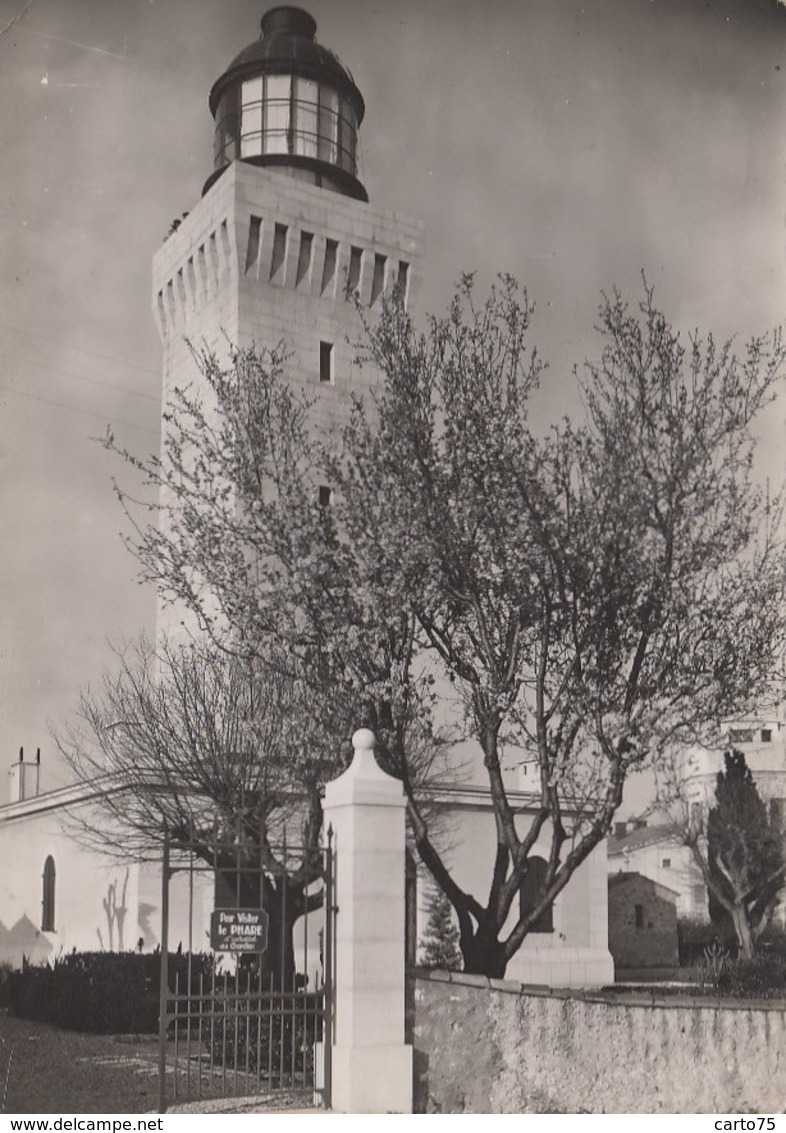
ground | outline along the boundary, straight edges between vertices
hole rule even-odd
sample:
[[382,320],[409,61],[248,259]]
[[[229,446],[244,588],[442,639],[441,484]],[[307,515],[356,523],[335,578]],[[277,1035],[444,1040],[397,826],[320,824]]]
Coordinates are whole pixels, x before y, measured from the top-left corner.
[[[158,1113],[158,1044],[155,1036],[118,1036],[92,1035],[61,1030],[47,1024],[25,1021],[7,1014],[0,1014],[0,1114]],[[316,1112],[309,1108],[312,1091],[244,1097],[217,1098],[176,1105],[171,1104],[171,1050],[168,1076],[169,1112],[258,1113],[285,1109],[289,1112]]]
[[136,1113],[155,1112],[157,1108],[157,1043],[136,1036],[127,1041],[115,1038],[62,1031],[48,1025],[20,1020],[8,1014],[0,1017],[0,1088],[2,1092],[0,1113],[29,1113],[55,1114],[84,1113]]

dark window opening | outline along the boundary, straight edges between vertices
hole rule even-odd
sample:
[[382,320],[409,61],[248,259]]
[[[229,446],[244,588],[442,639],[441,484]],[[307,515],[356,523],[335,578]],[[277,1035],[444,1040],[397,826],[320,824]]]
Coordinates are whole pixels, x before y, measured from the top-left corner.
[[274,278],[281,270],[285,262],[288,230],[287,226],[277,223],[275,227],[270,279]]
[[56,874],[54,861],[51,855],[46,858],[43,874],[43,889],[41,929],[45,932],[55,932],[55,888]]
[[312,255],[313,235],[307,232],[302,232],[301,236],[296,278],[296,286],[299,286],[303,280],[307,278],[310,272]]
[[761,742],[772,742],[772,729],[761,729]]
[[324,508],[330,506],[332,503],[332,499],[333,493],[331,488],[325,485],[319,485],[319,505]]
[[667,869],[671,868],[671,858],[663,858],[662,863],[662,868]]
[[333,344],[325,341],[320,341],[320,383],[332,384],[334,379],[333,360]]
[[399,265],[397,282],[396,286],[399,293],[400,300],[406,307],[409,276],[409,264],[405,261],[400,261]]
[[751,728],[733,728],[729,730],[729,744],[742,743],[750,743],[754,741],[754,730]]
[[384,289],[385,283],[385,275],[387,258],[383,255],[379,254],[375,254],[374,270],[373,274],[371,296],[370,302],[372,306],[378,300]]
[[352,298],[359,287],[361,278],[362,262],[362,257],[363,253],[362,249],[352,245],[350,253],[350,261],[347,288],[347,298]]
[[262,218],[252,215],[250,215],[249,236],[247,250],[245,270],[247,274],[257,263],[261,246],[262,230]]
[[324,295],[333,282],[335,277],[337,260],[338,245],[337,241],[327,238],[325,244],[325,255],[321,285],[321,294]]
[[[529,859],[527,865],[527,871],[520,887],[520,915],[526,914],[539,898],[546,884],[548,865],[545,859],[536,856]],[[550,933],[554,931],[553,920],[553,903],[547,906],[537,919],[530,930],[533,933]]]
[[639,904],[634,905],[635,921],[635,926],[638,930],[644,927],[644,910],[643,905]]

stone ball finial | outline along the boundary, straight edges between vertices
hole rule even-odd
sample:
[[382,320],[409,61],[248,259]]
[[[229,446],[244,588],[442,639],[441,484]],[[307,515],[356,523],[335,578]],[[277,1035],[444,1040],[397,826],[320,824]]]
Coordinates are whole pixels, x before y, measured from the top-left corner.
[[361,728],[354,732],[352,739],[353,748],[355,753],[365,752],[369,752],[373,754],[376,742],[374,733],[369,728]]

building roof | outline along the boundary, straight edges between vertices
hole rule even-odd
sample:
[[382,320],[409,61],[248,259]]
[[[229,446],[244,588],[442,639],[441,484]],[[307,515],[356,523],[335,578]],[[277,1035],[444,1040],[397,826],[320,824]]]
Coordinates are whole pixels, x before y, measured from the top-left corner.
[[307,11],[291,6],[281,6],[269,10],[262,19],[262,35],[237,55],[212,87],[209,98],[210,111],[215,116],[223,92],[240,80],[267,73],[292,73],[334,84],[354,105],[359,126],[365,114],[364,100],[349,70],[334,53],[315,40],[316,23]]
[[608,876],[608,885],[610,889],[624,883],[635,881],[644,882],[653,889],[670,900],[676,900],[680,896],[679,891],[654,880],[636,871],[622,871]]
[[678,828],[672,824],[663,824],[659,825],[639,827],[622,836],[612,834],[608,837],[607,846],[607,856],[611,857],[659,843],[668,843],[673,844],[678,841]]

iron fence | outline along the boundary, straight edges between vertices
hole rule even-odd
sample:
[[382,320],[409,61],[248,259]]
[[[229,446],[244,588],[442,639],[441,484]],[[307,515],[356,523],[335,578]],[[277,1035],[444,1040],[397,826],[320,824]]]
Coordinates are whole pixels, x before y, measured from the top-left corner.
[[[329,1109],[333,970],[334,956],[333,850],[330,835],[322,848],[290,846],[248,848],[239,839],[224,840],[165,840],[162,891],[161,992],[159,1027],[159,1109],[196,1100],[267,1095],[277,1104],[322,1105]],[[185,970],[170,971],[168,953],[180,932],[178,949],[186,952]]]

